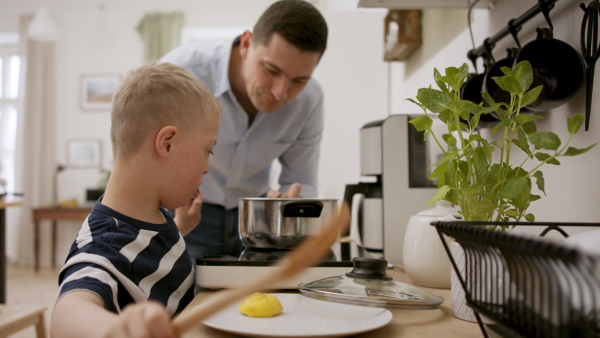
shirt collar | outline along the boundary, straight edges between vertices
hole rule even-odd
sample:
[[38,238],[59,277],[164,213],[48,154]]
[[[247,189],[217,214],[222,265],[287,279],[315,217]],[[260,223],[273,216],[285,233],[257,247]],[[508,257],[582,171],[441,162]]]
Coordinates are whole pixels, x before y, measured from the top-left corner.
[[219,57],[220,61],[218,65],[218,78],[214,94],[215,96],[219,96],[232,89],[229,81],[228,72],[228,67],[232,50],[233,47],[240,44],[241,35],[236,37],[231,44],[226,44],[220,49],[219,53]]

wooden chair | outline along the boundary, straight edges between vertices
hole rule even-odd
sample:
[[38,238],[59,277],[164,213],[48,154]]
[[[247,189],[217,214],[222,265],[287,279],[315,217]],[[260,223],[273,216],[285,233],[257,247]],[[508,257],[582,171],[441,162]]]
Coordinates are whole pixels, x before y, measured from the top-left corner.
[[45,306],[37,305],[24,305],[0,304],[0,338],[4,338],[16,332],[23,330],[31,325],[35,325],[37,336],[37,338],[47,338],[44,316],[46,308]]

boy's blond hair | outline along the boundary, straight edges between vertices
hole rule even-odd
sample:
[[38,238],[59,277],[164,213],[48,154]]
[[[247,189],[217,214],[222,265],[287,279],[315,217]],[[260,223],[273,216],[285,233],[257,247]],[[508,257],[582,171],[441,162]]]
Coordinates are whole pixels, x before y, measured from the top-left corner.
[[220,117],[220,107],[213,95],[203,84],[186,70],[173,64],[153,62],[131,71],[125,78],[114,98],[111,116],[111,139],[114,158],[130,156],[140,148],[145,138],[165,126],[172,125],[177,127],[184,132],[189,131],[196,127],[211,115]]

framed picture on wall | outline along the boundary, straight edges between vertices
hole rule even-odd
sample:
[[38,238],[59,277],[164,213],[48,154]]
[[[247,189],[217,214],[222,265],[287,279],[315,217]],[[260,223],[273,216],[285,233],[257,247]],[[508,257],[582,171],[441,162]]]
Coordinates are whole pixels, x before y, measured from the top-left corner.
[[101,168],[102,148],[102,141],[98,139],[73,139],[67,141],[67,166],[75,168]]
[[117,74],[106,74],[104,75],[83,75],[81,78],[81,95],[80,93],[81,101],[81,108],[86,111],[110,111],[112,103],[113,96],[117,90],[121,80],[121,76]]

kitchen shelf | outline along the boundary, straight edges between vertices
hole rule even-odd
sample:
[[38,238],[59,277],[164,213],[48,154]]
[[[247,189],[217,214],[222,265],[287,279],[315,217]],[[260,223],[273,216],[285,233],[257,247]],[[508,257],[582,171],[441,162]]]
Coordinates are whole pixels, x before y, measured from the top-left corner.
[[[377,8],[400,9],[417,9],[440,8],[444,8],[448,9],[452,8],[459,9],[467,9],[472,2],[468,0],[421,0],[417,1],[413,0],[359,0],[358,5],[359,8]],[[501,0],[480,0],[475,6],[475,8],[488,8]]]

